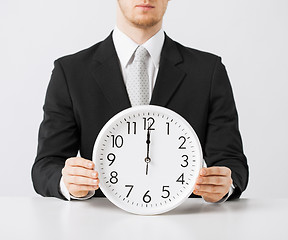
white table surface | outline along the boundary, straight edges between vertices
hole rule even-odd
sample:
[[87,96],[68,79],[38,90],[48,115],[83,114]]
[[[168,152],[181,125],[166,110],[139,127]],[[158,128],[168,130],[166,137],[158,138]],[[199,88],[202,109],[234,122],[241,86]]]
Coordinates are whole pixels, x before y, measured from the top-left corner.
[[147,240],[186,239],[246,239],[271,239],[275,240],[288,239],[288,199],[268,199],[264,200],[254,199],[242,199],[221,204],[209,204],[200,199],[189,199],[177,208],[165,214],[153,216],[140,216],[127,213],[116,207],[106,199],[93,198],[87,201],[74,201],[68,202],[54,198],[32,197],[0,197],[0,239],[25,239],[29,240],[38,239],[91,239],[96,240],[113,239],[143,239]]

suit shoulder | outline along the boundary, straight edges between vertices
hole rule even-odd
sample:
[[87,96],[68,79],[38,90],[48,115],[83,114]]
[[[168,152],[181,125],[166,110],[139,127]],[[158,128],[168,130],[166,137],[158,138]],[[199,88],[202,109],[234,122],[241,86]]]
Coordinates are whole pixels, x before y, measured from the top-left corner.
[[194,60],[202,61],[207,63],[215,63],[215,61],[221,61],[221,57],[213,53],[208,52],[193,48],[185,46],[177,42],[175,42],[179,51],[180,51],[182,55],[185,59],[190,58]]
[[63,56],[55,60],[55,62],[61,62],[61,64],[66,65],[71,65],[83,63],[84,64],[92,60],[93,57],[95,52],[103,41],[101,41],[85,49],[78,51],[78,52]]

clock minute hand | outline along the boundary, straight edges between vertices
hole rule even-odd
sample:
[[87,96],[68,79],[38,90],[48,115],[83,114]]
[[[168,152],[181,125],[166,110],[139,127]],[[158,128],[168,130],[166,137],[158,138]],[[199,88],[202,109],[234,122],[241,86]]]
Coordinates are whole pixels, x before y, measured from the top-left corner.
[[149,154],[150,140],[150,130],[148,127],[147,134],[147,138],[146,142],[147,144],[147,158],[149,158]]
[[150,156],[149,158],[150,143],[150,130],[148,126],[147,133],[147,138],[146,142],[147,146],[147,155],[145,159],[146,165],[146,175],[148,175],[148,165],[151,161]]

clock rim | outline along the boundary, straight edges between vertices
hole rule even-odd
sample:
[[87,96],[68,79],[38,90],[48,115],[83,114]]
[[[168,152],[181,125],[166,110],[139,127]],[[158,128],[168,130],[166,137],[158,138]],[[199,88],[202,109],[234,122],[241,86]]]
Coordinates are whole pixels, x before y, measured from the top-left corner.
[[[200,161],[199,165],[199,169],[196,170],[198,175],[200,171],[203,166],[203,153],[200,141],[194,129],[188,121],[178,113],[172,110],[162,106],[152,105],[140,105],[138,106],[133,106],[129,108],[123,110],[119,112],[107,121],[100,131],[97,137],[93,147],[92,160],[95,164],[95,168],[96,172],[100,167],[99,165],[99,161],[100,160],[96,161],[97,152],[100,151],[99,148],[96,147],[100,145],[101,138],[102,139],[106,132],[113,123],[128,114],[139,111],[158,111],[162,112],[167,115],[175,115],[190,128],[191,132],[193,132],[199,151],[199,157]],[[142,212],[129,208],[129,205],[125,204],[121,205],[121,202],[117,201],[106,186],[106,185],[101,183],[100,180],[99,187],[107,199],[115,205],[125,211],[138,215],[155,215],[164,213],[172,210],[182,204],[192,193],[194,189],[195,183],[191,188],[185,195],[180,195],[182,199],[177,201],[175,204],[164,206],[158,209],[148,209],[144,208]]]

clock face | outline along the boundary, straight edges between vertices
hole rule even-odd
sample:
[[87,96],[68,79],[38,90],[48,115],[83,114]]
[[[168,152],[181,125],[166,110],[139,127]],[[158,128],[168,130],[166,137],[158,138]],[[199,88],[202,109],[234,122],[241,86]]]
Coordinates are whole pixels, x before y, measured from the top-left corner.
[[196,179],[202,166],[202,152],[200,144],[196,134],[193,129],[186,120],[176,113],[163,107],[148,105],[129,108],[119,113],[109,120],[100,132],[94,145],[93,160],[95,163],[95,168],[99,175],[100,187],[102,191],[109,200],[117,206],[131,213],[149,215],[162,213],[171,210],[183,202],[193,191]]

